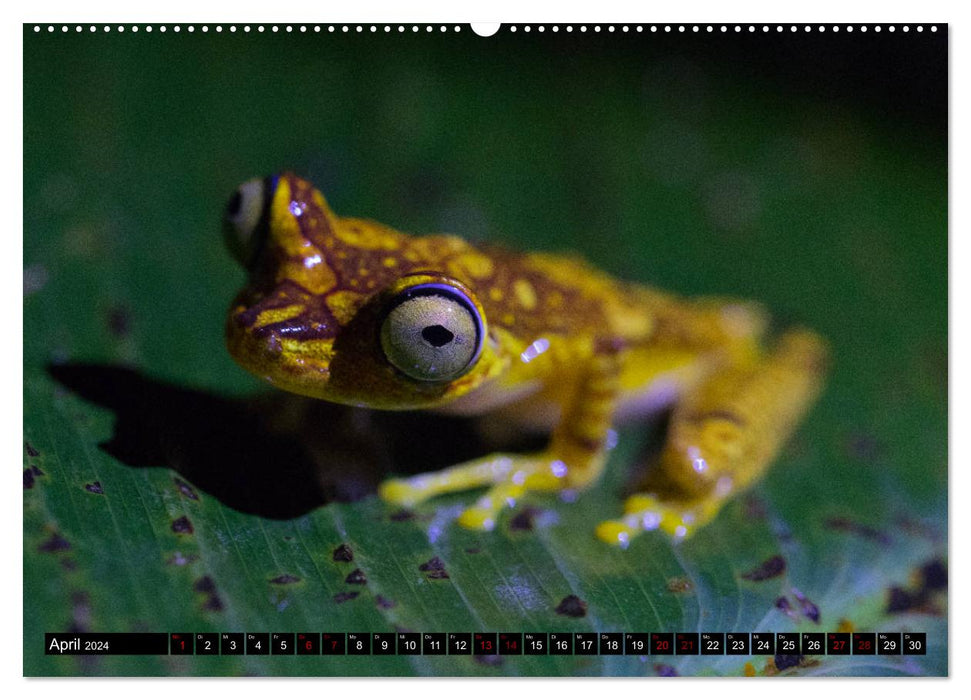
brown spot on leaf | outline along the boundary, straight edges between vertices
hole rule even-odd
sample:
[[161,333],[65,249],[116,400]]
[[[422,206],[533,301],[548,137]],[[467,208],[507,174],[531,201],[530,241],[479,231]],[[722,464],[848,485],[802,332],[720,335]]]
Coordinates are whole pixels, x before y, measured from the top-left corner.
[[177,477],[173,478],[173,480],[180,492],[185,496],[193,500],[199,500],[197,493],[194,490],[188,483]]
[[186,516],[183,516],[173,521],[171,527],[172,531],[178,534],[193,534],[194,529],[190,521]]
[[360,569],[355,569],[345,578],[345,583],[356,585],[364,585],[368,582],[365,573]]
[[96,481],[92,483],[85,484],[84,488],[89,492],[95,494],[104,494],[104,490],[100,482]]
[[44,542],[37,547],[39,551],[47,553],[53,553],[70,550],[72,545],[63,537],[58,533],[55,532]]
[[898,586],[892,586],[888,591],[888,600],[886,609],[888,613],[894,613],[907,611],[918,606],[917,598],[910,592]]
[[908,588],[897,586],[891,586],[887,592],[887,613],[917,612],[926,614],[939,615],[943,614],[943,609],[938,602],[939,594],[947,589],[948,583],[947,565],[939,559],[928,560],[911,574],[914,584]]
[[296,583],[302,580],[297,576],[289,574],[283,574],[271,579],[270,578],[270,583],[281,585],[286,585]]
[[111,333],[117,337],[122,338],[128,335],[130,328],[130,313],[126,307],[120,305],[112,307],[108,312],[107,319],[108,327]]
[[[418,567],[421,572],[445,572],[445,566],[443,561],[439,557],[435,556]],[[444,578],[448,578],[447,573]],[[442,578],[439,576],[435,578]],[[432,577],[431,574],[428,576]]]
[[215,592],[216,588],[214,581],[210,576],[206,575],[196,580],[193,587],[196,592],[205,593]]
[[478,663],[486,666],[495,667],[501,666],[503,663],[502,657],[498,655],[474,655],[473,660]]
[[333,551],[333,560],[341,562],[349,562],[353,561],[353,552],[349,545],[345,544],[341,544]]
[[32,465],[30,469],[33,474],[38,477],[44,475],[44,473],[38,466],[34,465]]
[[756,582],[771,579],[779,576],[786,571],[786,560],[780,555],[775,555],[770,557],[753,569],[741,575],[743,579]]
[[25,447],[26,454],[31,457],[36,457],[40,455],[40,454],[36,449],[32,447],[30,443],[25,441],[24,445]]
[[341,592],[337,594],[333,597],[334,601],[339,604],[355,599],[360,593],[356,591],[347,591],[345,592]]
[[856,522],[848,518],[838,516],[827,519],[825,523],[827,528],[856,535],[888,546],[892,541],[890,536],[871,526]]
[[575,595],[572,594],[565,597],[556,608],[555,612],[561,615],[578,618],[586,616],[587,610],[587,603]]
[[667,590],[672,593],[685,593],[690,592],[693,588],[692,582],[687,577],[681,576],[673,577],[667,581]]
[[679,675],[676,669],[672,665],[660,663],[659,664],[655,664],[654,669],[656,673],[659,677],[678,677]]
[[415,517],[415,513],[412,511],[403,509],[393,512],[389,517],[391,521],[396,522],[402,522],[410,520]]
[[782,671],[791,668],[800,666],[804,658],[802,655],[796,655],[776,654],[774,658],[775,667],[778,671]]
[[23,489],[32,489],[35,482],[35,478],[33,472],[29,469],[25,469],[23,473]]
[[213,592],[212,594],[208,595],[202,606],[203,610],[218,612],[223,610],[224,607],[221,599],[219,595]]
[[800,611],[806,618],[817,624],[820,622],[820,612],[818,606],[809,599],[797,589],[793,588],[793,593],[800,605]]
[[430,580],[436,580],[449,579],[450,577],[447,571],[441,570],[435,570],[427,573],[426,578]]
[[381,595],[376,595],[376,603],[379,608],[384,609],[390,609],[396,607],[397,603]]
[[948,573],[947,566],[940,559],[935,559],[924,564],[921,568],[921,574],[924,589],[935,591],[938,590],[945,590],[948,585]]
[[541,514],[541,510],[531,506],[526,506],[512,517],[509,524],[510,530],[517,531],[532,531],[534,527],[536,517]]

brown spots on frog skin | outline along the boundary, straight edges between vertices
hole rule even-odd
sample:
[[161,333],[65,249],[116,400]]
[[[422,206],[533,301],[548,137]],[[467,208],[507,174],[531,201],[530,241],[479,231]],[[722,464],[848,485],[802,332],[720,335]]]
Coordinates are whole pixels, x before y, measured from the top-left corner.
[[291,574],[285,573],[270,579],[270,583],[277,585],[288,585],[300,582],[302,579],[299,577]]
[[23,471],[23,489],[32,489],[35,482],[35,478],[32,470],[28,468]]
[[345,591],[334,595],[333,599],[335,603],[340,604],[354,599],[359,596],[359,591]]
[[95,482],[86,484],[84,487],[86,491],[93,494],[102,495],[104,494],[104,490],[100,482],[96,481]]
[[378,608],[383,609],[389,609],[393,608],[397,606],[396,602],[381,595],[377,595],[375,598],[375,601]]
[[741,578],[750,581],[759,582],[775,578],[783,574],[786,569],[786,560],[780,555],[775,555],[770,557],[748,572],[741,574]]
[[563,598],[555,609],[556,613],[564,616],[578,618],[586,616],[587,612],[587,603],[575,595],[571,594]]
[[258,328],[266,327],[272,324],[278,324],[295,318],[305,311],[305,306],[297,304],[287,306],[267,309],[259,314],[256,318],[253,325]]
[[30,443],[25,441],[24,446],[26,454],[30,457],[36,457],[40,455],[40,454]]
[[333,316],[341,326],[348,324],[357,312],[360,307],[367,299],[365,295],[355,292],[347,290],[340,290],[327,295],[326,302],[328,308]]

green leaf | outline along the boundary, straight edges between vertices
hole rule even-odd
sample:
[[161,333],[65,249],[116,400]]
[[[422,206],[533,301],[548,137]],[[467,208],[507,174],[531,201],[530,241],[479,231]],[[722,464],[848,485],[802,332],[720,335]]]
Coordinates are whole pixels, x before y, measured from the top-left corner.
[[[24,45],[24,670],[27,675],[661,675],[733,675],[772,672],[768,657],[638,656],[55,657],[42,654],[44,631],[186,632],[714,632],[854,630],[927,633],[926,656],[815,656],[784,670],[787,675],[947,675],[947,192],[945,139],[927,128],[884,124],[852,108],[834,115],[832,103],[739,78],[719,61],[696,57],[673,63],[662,54],[578,53],[551,76],[549,45],[524,42],[519,52],[484,50],[482,41],[461,34],[438,39],[295,36],[36,35],[27,28]],[[567,504],[552,496],[532,496],[492,533],[467,532],[452,522],[474,493],[439,499],[408,514],[388,509],[372,493],[385,475],[441,468],[484,449],[469,423],[432,416],[371,413],[276,395],[234,365],[222,346],[223,314],[243,279],[222,248],[218,225],[225,198],[241,180],[285,168],[312,176],[340,214],[365,215],[416,233],[446,230],[526,248],[575,249],[613,274],[687,294],[719,294],[759,299],[786,321],[813,326],[834,344],[834,369],[824,396],[765,479],[691,539],[676,546],[658,533],[645,534],[624,551],[602,545],[592,534],[597,523],[620,512],[623,494],[658,426],[625,428],[602,483]],[[353,561],[334,561],[341,544],[353,550]]]

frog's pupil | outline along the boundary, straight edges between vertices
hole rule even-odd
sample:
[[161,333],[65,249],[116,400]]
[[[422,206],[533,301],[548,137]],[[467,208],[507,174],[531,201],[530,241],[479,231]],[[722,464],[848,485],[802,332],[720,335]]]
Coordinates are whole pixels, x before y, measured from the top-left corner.
[[451,342],[454,338],[454,334],[444,327],[440,325],[426,326],[422,331],[422,338],[435,347],[441,347]]
[[227,206],[227,217],[234,218],[239,214],[242,202],[242,194],[238,189],[232,196]]

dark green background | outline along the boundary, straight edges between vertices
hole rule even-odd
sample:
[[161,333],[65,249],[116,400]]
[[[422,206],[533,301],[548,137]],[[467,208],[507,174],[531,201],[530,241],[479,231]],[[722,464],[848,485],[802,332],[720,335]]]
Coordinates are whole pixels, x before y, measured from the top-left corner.
[[[254,658],[54,658],[41,655],[44,631],[216,631],[833,630],[845,619],[860,629],[927,631],[927,657],[819,658],[788,673],[946,674],[947,592],[920,589],[917,569],[947,556],[947,283],[946,34],[784,35],[504,32],[487,40],[462,32],[221,32],[69,33],[24,33],[24,396],[25,468],[43,471],[24,492],[24,666],[26,674],[658,674],[662,660],[684,674],[739,674],[745,659],[602,657],[295,659]],[[444,466],[456,447],[428,439],[408,448],[408,437],[442,434],[435,419],[375,416],[282,400],[234,365],[222,346],[223,315],[244,276],[223,251],[218,225],[225,200],[241,180],[288,169],[315,180],[338,213],[366,216],[415,233],[444,231],[518,247],[578,251],[613,274],[687,294],[725,294],[761,300],[785,323],[806,323],[832,340],[833,377],[819,404],[764,482],[690,541],[674,548],[657,533],[640,538],[624,553],[593,540],[594,524],[617,512],[643,431],[625,430],[604,483],[570,506],[542,496],[534,530],[466,533],[450,523],[469,494],[442,499],[406,521],[393,521],[371,491],[384,473]],[[819,606],[820,622],[783,614],[774,603],[797,588]],[[756,583],[741,577],[775,553],[788,561],[783,576]],[[571,593],[589,604],[584,618],[563,617],[554,608]],[[451,578],[432,581],[417,567],[437,555]],[[354,565],[333,563],[330,551],[343,541],[355,548]],[[365,587],[343,583],[356,566],[368,576]],[[185,515],[194,533],[174,533],[172,522]],[[333,597],[350,589],[361,595],[340,604]]]

